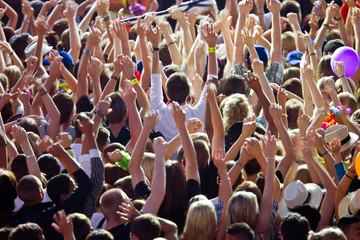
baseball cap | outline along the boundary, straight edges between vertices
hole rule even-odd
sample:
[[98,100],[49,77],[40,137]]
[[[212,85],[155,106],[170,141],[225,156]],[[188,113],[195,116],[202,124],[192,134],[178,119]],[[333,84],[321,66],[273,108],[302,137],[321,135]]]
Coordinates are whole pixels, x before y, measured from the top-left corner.
[[287,62],[291,64],[291,65],[295,65],[299,63],[300,63],[301,59],[303,55],[303,52],[296,50],[289,52],[288,55],[287,54],[286,58],[285,62]]

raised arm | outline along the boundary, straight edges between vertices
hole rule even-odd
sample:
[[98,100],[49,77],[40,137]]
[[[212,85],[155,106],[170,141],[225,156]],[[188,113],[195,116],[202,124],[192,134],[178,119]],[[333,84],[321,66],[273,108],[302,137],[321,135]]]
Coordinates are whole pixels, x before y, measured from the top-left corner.
[[272,47],[270,53],[270,58],[272,62],[282,63],[282,47],[281,42],[282,44],[281,37],[281,26],[280,9],[281,5],[280,1],[276,0],[269,0],[271,1],[267,1],[267,7],[272,14],[272,31],[271,35],[272,39]]
[[14,31],[16,28],[16,27],[18,19],[18,15],[14,9],[3,0],[1,0],[0,3],[0,8],[6,9],[6,11],[5,13],[9,19],[7,25],[8,26],[12,28]]
[[64,16],[67,18],[69,26],[70,40],[70,48],[69,53],[75,61],[79,58],[81,47],[80,37],[77,25],[75,19],[78,6],[74,5],[68,5],[63,12]]
[[141,19],[139,17],[137,25],[135,29],[137,34],[138,34],[139,43],[143,68],[141,75],[141,86],[145,92],[146,91],[147,91],[150,85],[151,69],[151,63],[149,57],[148,59],[149,54],[148,51],[147,42],[145,33],[146,31],[145,24],[141,23]]

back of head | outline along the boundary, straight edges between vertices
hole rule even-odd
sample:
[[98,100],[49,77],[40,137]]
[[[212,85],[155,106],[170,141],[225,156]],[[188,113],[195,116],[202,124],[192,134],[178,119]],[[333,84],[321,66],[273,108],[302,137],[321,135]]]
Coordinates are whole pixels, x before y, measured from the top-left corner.
[[10,222],[12,218],[13,212],[15,207],[14,202],[17,196],[16,187],[16,180],[14,174],[10,171],[0,169],[0,193],[4,193],[0,199],[0,228],[7,226]]
[[228,226],[234,223],[241,222],[245,222],[253,229],[255,228],[259,212],[259,208],[255,194],[248,192],[239,191],[233,194],[229,201],[226,212],[226,216],[227,226]]
[[179,66],[174,64],[169,64],[171,65],[166,65],[163,69],[164,72],[167,78],[168,78],[174,73],[181,72],[181,70]]
[[60,174],[51,178],[48,182],[47,187],[47,191],[48,195],[52,201],[56,204],[58,204],[62,202],[61,195],[62,194],[68,195],[70,192],[70,184],[72,180],[70,179],[69,175],[65,174]]
[[329,41],[328,41],[324,47],[324,55],[332,55],[335,51],[337,49],[340,47],[345,46],[344,42],[340,39],[334,39]]
[[339,94],[338,95],[339,99],[342,105],[346,108],[351,108],[351,113],[354,113],[358,108],[358,104],[356,99],[353,94],[351,94],[347,92],[343,92]]
[[180,104],[185,103],[186,100],[189,95],[190,91],[190,85],[188,77],[183,73],[178,72],[180,73],[175,73],[171,75],[166,83],[166,90],[167,94],[171,101],[176,102]]
[[8,227],[3,227],[1,228],[0,229],[0,240],[9,240],[9,237],[13,229]]
[[103,153],[105,162],[110,162],[110,159],[109,159],[107,154],[112,152],[117,149],[126,151],[125,147],[122,144],[114,142],[115,143],[111,143],[107,145],[104,149]]
[[8,79],[6,75],[2,73],[0,73],[0,83],[1,83],[3,87],[5,92],[7,92],[9,88],[9,83]]
[[351,227],[352,224],[359,224],[360,222],[360,217],[351,215],[352,216],[347,216],[341,217],[337,223],[337,228],[338,226],[347,237],[351,235],[349,234],[355,234],[350,230],[352,230]]
[[18,181],[23,177],[26,175],[30,174],[29,173],[26,162],[26,156],[23,154],[20,154],[16,155],[12,162],[11,166],[11,170],[14,174],[16,178],[17,182]]
[[135,192],[135,191],[132,184],[132,176],[130,175],[128,176],[126,176],[119,179],[114,183],[114,186],[120,189],[125,192],[126,195],[131,199],[135,199],[137,198]]
[[281,224],[280,229],[282,237],[283,235],[284,240],[307,240],[309,229],[310,231],[309,223],[306,218],[297,213],[289,213],[284,219]]
[[297,67],[291,67],[284,69],[283,76],[283,83],[286,84],[284,83],[290,79],[295,78],[300,79],[300,69]]
[[192,203],[189,208],[186,219],[184,230],[184,239],[187,240],[196,239],[203,240],[214,239],[216,230],[217,223],[215,209],[212,203],[208,200],[201,200]]
[[97,138],[96,140],[99,150],[103,150],[110,141],[110,131],[104,127],[102,126],[100,126],[98,132]]
[[289,13],[293,13],[300,14],[301,17],[301,11],[299,2],[288,0],[282,2],[280,10],[280,15],[283,17],[287,17],[288,12]]
[[58,92],[53,98],[53,100],[61,115],[60,120],[60,124],[64,123],[69,122],[73,111],[74,103],[72,97],[66,93],[64,93]]
[[288,125],[289,129],[294,129],[298,128],[297,123],[297,121],[299,110],[302,106],[301,102],[298,102],[300,101],[294,99],[290,99],[290,100],[286,102],[286,113],[288,116]]
[[59,160],[57,158],[50,154],[44,154],[40,156],[37,161],[41,172],[45,173],[46,175],[47,180],[49,180],[54,176],[59,174],[61,168]]
[[254,182],[250,181],[244,181],[244,182],[237,186],[235,190],[233,191],[236,192],[241,191],[250,192],[256,195],[257,201],[259,206],[260,206],[262,197],[262,194],[259,188]]
[[27,175],[23,177],[22,177],[18,183],[17,188],[17,192],[19,197],[25,204],[30,205],[37,203],[42,200],[42,196],[43,192],[42,185],[41,181],[36,177],[32,175]]
[[282,86],[284,89],[292,93],[293,93],[301,98],[302,98],[302,82],[297,78],[292,78],[288,80],[287,80]]
[[111,233],[106,230],[102,229],[97,229],[91,232],[90,232],[86,238],[86,240],[114,240],[114,238]]
[[13,229],[10,235],[9,240],[25,240],[23,239],[30,240],[42,240],[43,238],[42,236],[43,232],[42,230],[37,224],[33,223],[24,223],[26,224],[22,224],[18,225],[15,229]]
[[40,134],[35,120],[30,118],[24,118],[19,122],[19,126],[20,126],[24,128],[26,132],[32,132],[38,135],[39,137],[40,135]]
[[235,223],[230,225],[226,230],[226,235],[230,235],[234,238],[244,240],[255,240],[255,234],[254,232],[247,223],[242,222],[240,223]]
[[[199,140],[194,140],[193,143],[195,150],[197,158],[198,164],[199,169],[203,169],[207,167],[208,165],[209,160],[210,156],[210,152],[209,145],[203,140]],[[184,151],[182,146],[178,149],[176,158],[181,164],[184,160],[185,161]]]
[[162,63],[162,65],[166,66],[171,64],[172,62],[172,61],[168,47],[169,46],[165,43],[160,43],[159,46],[159,58]]
[[232,94],[237,93],[246,94],[246,86],[245,81],[241,76],[237,75],[230,75],[229,77],[222,79],[221,83],[220,84],[219,91],[223,94],[227,96],[229,96]]
[[13,65],[12,65],[5,67],[5,68],[3,73],[7,76],[9,84],[9,88],[11,88],[15,86],[16,82],[20,79],[21,75],[21,71],[20,70],[17,66]]
[[124,177],[129,175],[127,171],[126,171],[114,164],[110,163],[106,163],[104,166],[105,170],[105,182],[109,184],[114,185],[117,180]]
[[[281,34],[281,36],[282,46],[284,59],[287,55],[287,54],[291,52],[292,51],[296,50],[296,37],[293,31],[287,31]],[[286,68],[284,71],[284,75],[285,73]]]
[[316,80],[318,80],[323,77],[330,76],[335,76],[334,72],[332,71],[331,64],[331,55],[324,55],[319,61],[318,67],[316,73]]
[[151,182],[153,177],[154,164],[155,158],[155,153],[145,152],[143,156],[142,163],[141,161],[141,166],[143,169],[145,175],[147,179]]
[[92,229],[90,221],[86,216],[86,215],[79,213],[71,213],[70,216],[72,220],[74,233],[75,237],[76,240],[85,240],[87,236],[91,231]]
[[29,33],[20,33],[22,34],[17,34],[12,37],[11,38],[9,42],[12,48],[20,59],[25,60],[26,56],[25,55],[25,48],[27,47],[28,43]]
[[107,96],[111,98],[111,103],[110,107],[112,110],[112,112],[110,114],[106,115],[106,118],[110,124],[121,123],[124,119],[126,117],[127,109],[126,105],[122,99],[120,93],[118,92],[114,92],[110,94]]
[[308,240],[347,240],[346,236],[345,235],[339,228],[335,227],[327,227],[316,233],[315,233],[311,231],[309,235]]
[[117,215],[116,211],[118,211],[118,206],[122,204],[124,201],[128,199],[128,196],[121,190],[117,188],[112,189],[108,190],[101,196],[100,201],[100,206],[103,213],[107,221],[108,220],[118,220],[119,216]]
[[152,240],[157,237],[160,237],[160,223],[158,219],[154,216],[151,214],[142,214],[134,219],[131,223],[130,229],[130,233],[137,236],[139,240]]
[[66,18],[62,18],[58,20],[57,20],[54,24],[52,28],[52,30],[56,32],[59,37],[60,38],[62,34],[65,30],[69,28],[68,20]]

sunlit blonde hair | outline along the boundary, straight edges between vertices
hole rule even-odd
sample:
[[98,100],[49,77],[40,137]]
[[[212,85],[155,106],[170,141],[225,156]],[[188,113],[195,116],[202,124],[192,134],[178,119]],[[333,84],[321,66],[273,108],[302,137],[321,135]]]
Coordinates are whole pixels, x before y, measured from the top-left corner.
[[309,235],[308,240],[345,240],[347,239],[345,235],[339,228],[335,227],[327,227],[316,233],[311,231]]
[[13,65],[7,67],[5,67],[4,72],[4,74],[7,76],[9,85],[9,89],[15,86],[16,82],[20,79],[21,75],[21,71],[20,70],[17,66]]
[[254,229],[256,225],[257,220],[259,213],[259,208],[255,193],[240,191],[233,194],[228,203],[226,215],[227,226],[228,226],[234,223],[243,222],[247,223],[250,227]]
[[216,214],[215,209],[212,203],[208,200],[201,200],[195,202],[191,204],[187,214],[184,231],[183,239],[187,240],[191,240],[195,239],[200,240],[214,240],[217,226]]
[[141,163],[141,167],[143,168],[144,172],[144,173],[146,177],[149,181],[151,183],[152,181],[154,165],[155,154],[153,153],[145,152]]
[[243,119],[251,115],[252,113],[252,109],[245,95],[237,93],[238,94],[233,94],[227,97],[221,102],[220,107],[223,117],[224,130],[227,131],[231,125],[238,121],[243,121]]

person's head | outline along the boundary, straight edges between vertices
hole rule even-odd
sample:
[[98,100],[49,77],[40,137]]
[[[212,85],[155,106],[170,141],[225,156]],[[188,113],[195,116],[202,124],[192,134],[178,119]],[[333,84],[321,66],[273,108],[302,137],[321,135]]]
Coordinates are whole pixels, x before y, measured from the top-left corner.
[[9,88],[11,88],[15,86],[16,82],[20,79],[21,75],[21,71],[20,70],[17,66],[13,65],[12,65],[5,67],[5,68],[3,73],[7,76],[9,84]]
[[10,222],[11,221],[11,217],[15,208],[14,201],[15,200],[17,195],[16,188],[16,180],[14,174],[10,171],[0,169],[0,191],[1,193],[5,193],[0,199],[0,228],[7,226]]
[[172,64],[172,61],[168,47],[169,46],[165,43],[160,43],[159,46],[159,58],[162,63],[162,65],[166,66]]
[[1,227],[0,230],[0,240],[9,240],[9,237],[13,229],[9,227],[1,226],[0,227]]
[[47,180],[49,180],[56,175],[58,175],[60,172],[60,168],[61,168],[59,160],[57,158],[50,154],[44,154],[40,156],[37,161],[41,172],[45,173],[46,175]]
[[154,167],[155,155],[154,153],[145,152],[143,156],[143,158],[141,164],[142,167],[146,178],[150,181],[148,182],[152,182],[153,174]]
[[60,124],[66,123],[70,122],[73,112],[74,102],[72,98],[69,94],[60,92],[55,95],[54,94],[53,100],[61,115],[60,120]]
[[236,93],[245,94],[247,93],[247,87],[244,78],[238,75],[231,75],[227,77],[222,79],[222,80],[219,87],[219,92],[225,95],[225,96],[229,96]]
[[111,162],[111,161],[108,156],[108,153],[110,153],[116,150],[117,149],[126,151],[125,147],[122,144],[114,142],[115,143],[111,143],[107,145],[104,149],[103,154],[104,159],[104,163],[108,163]]
[[359,232],[360,226],[360,217],[351,215],[353,216],[347,216],[341,217],[337,223],[337,227],[339,227],[346,236],[348,240],[356,240],[360,239],[360,230]]
[[281,235],[281,239],[284,240],[307,240],[309,229],[310,231],[309,223],[306,218],[297,213],[289,213],[283,220],[280,227]]
[[245,222],[253,229],[255,228],[257,220],[259,213],[259,208],[255,194],[248,192],[240,191],[233,194],[228,203],[226,211],[226,222],[228,226],[234,223],[241,222]]
[[17,188],[18,197],[23,201],[25,205],[31,205],[36,204],[41,202],[43,198],[43,190],[41,180],[36,177],[32,175],[27,175],[23,177],[22,177],[18,183]]
[[216,231],[217,226],[217,222],[215,210],[214,205],[208,200],[201,200],[192,203],[188,211],[185,224],[184,231],[184,239],[187,240],[197,239],[202,240],[214,239]]
[[26,175],[30,174],[29,173],[26,162],[26,156],[23,154],[19,154],[14,157],[14,158],[11,165],[11,170],[14,174],[16,178],[17,181],[21,181],[19,180]]
[[285,69],[284,68],[283,75],[283,84],[284,84],[289,80],[293,78],[301,79],[300,78],[300,69],[297,67],[290,67]]
[[325,54],[323,55],[332,55],[335,51],[337,49],[340,47],[345,46],[344,42],[340,39],[334,39],[329,41],[328,41],[324,47],[323,53]]
[[298,16],[299,23],[301,23],[302,19],[301,12],[300,4],[298,2],[289,0],[287,0],[282,2],[280,10],[280,16],[286,18],[288,13],[296,13]]
[[343,93],[339,93],[338,96],[339,99],[344,108],[349,108],[351,109],[351,113],[354,113],[358,108],[358,103],[354,95],[347,92],[341,92]]
[[25,49],[29,43],[29,33],[20,33],[22,34],[17,34],[12,37],[11,38],[9,42],[12,48],[15,52],[22,62],[24,62],[26,58],[25,53]]
[[347,240],[346,236],[345,235],[339,228],[335,227],[327,227],[325,228],[324,228],[318,232],[315,232],[317,233],[311,231],[309,234],[308,240]]
[[106,128],[102,126],[100,126],[98,132],[97,138],[96,140],[98,147],[98,149],[102,152],[103,152],[105,148],[110,142],[110,131]]
[[165,74],[168,79],[173,73],[175,73],[181,72],[181,70],[179,66],[174,64],[172,64],[164,66],[163,71]]
[[35,223],[24,223],[26,224],[21,224],[17,226],[17,227],[13,229],[10,235],[9,240],[25,240],[23,239],[30,240],[44,240],[43,231],[40,227],[40,226]]
[[356,111],[352,113],[351,118],[352,121],[359,125],[360,123],[360,109],[356,110]]
[[303,164],[299,166],[298,165],[295,177],[295,180],[299,180],[306,184],[307,183],[311,183],[312,181],[311,176],[309,172],[308,166],[305,164]]
[[226,230],[226,236],[225,240],[255,240],[255,234],[253,230],[247,223],[242,222],[240,223],[235,223],[230,225]]
[[132,220],[130,227],[130,240],[152,240],[157,237],[160,237],[160,232],[161,232],[159,220],[153,215],[151,214],[142,214]]
[[73,225],[73,227],[75,238],[77,240],[85,240],[87,236],[91,231],[92,230],[91,223],[88,217],[85,215],[81,213],[73,213],[68,215],[71,217]]
[[39,136],[40,134],[38,129],[37,124],[35,120],[31,118],[22,118],[20,122],[17,124],[21,127],[24,128],[27,133],[32,132],[38,135]]
[[60,52],[60,50],[65,51],[69,51],[70,49],[70,31],[71,30],[67,29],[63,31],[60,38],[61,41],[57,43],[57,48]]
[[291,211],[294,213],[297,213],[304,217],[308,220],[310,229],[314,231],[316,231],[321,216],[319,210],[314,207],[307,204],[304,204],[302,205],[294,207]]
[[188,77],[183,73],[178,72],[180,73],[175,73],[171,75],[166,83],[166,92],[168,96],[172,102],[177,102],[180,104],[184,104],[187,99],[189,95],[190,91],[190,83]]
[[117,188],[113,188],[113,189],[108,190],[104,193],[102,195],[100,199],[100,205],[102,212],[104,215],[106,220],[108,221],[121,222],[121,220],[118,214],[116,213],[118,210],[119,205],[128,200],[128,196],[121,190]]
[[59,38],[61,38],[62,33],[67,29],[69,28],[68,20],[66,18],[62,18],[58,20],[53,24],[52,30],[56,32]]
[[[208,165],[209,160],[210,156],[210,152],[209,145],[204,140],[198,139],[200,140],[194,140],[193,143],[196,153],[198,165],[199,169],[203,169],[207,167]],[[180,163],[185,162],[186,165],[183,147],[182,146],[178,149],[176,158]]]
[[224,130],[227,131],[235,122],[242,121],[247,117],[251,116],[253,112],[251,107],[245,95],[237,93],[238,94],[233,94],[227,97],[221,102],[220,106],[220,110],[222,113],[223,118]]
[[112,112],[107,115],[106,114],[106,118],[110,124],[122,123],[126,118],[127,114],[127,107],[123,100],[122,100],[121,96],[119,92],[114,92],[110,94],[106,97],[111,99],[110,109],[111,107],[112,111]]
[[[164,199],[160,208],[160,210],[170,214],[172,212],[179,209],[185,208],[186,194],[186,181],[185,177],[184,172],[181,165],[178,161],[169,160],[165,162],[166,174],[166,193]],[[176,191],[173,190],[176,189]]]
[[86,240],[114,240],[114,238],[112,234],[106,230],[102,229],[97,229],[91,232],[90,232],[86,238]]
[[332,76],[335,77],[335,75],[333,71],[332,72],[331,61],[331,55],[325,55],[320,59],[317,70],[316,71],[316,80],[318,81],[320,78],[328,76]]
[[302,103],[297,100],[293,99],[290,99],[290,100],[286,102],[286,113],[288,117],[288,125],[289,129],[294,129],[298,128],[297,124],[297,120],[300,107],[301,109],[302,107]]
[[297,78],[292,78],[288,80],[281,86],[284,88],[284,89],[292,93],[293,93],[301,98],[302,98],[302,82]]
[[262,198],[262,194],[259,188],[254,182],[248,181],[244,181],[244,182],[237,186],[234,192],[244,191],[245,192],[250,192],[254,194],[255,194],[259,207],[260,206]]
[[295,34],[291,31],[287,31],[283,33],[282,32],[281,37],[283,53],[283,59],[285,59],[289,52],[296,50],[296,38]]
[[70,176],[66,174],[60,174],[51,178],[48,182],[47,187],[47,191],[48,195],[53,202],[57,205],[64,202],[70,195],[73,192],[75,184],[74,183]]
[[132,184],[132,177],[131,175],[120,178],[114,184],[115,187],[120,189],[125,192],[126,195],[131,199],[137,199],[136,194]]
[[303,52],[296,50],[289,52],[286,57],[285,62],[285,66],[286,68],[291,67],[300,67],[300,62],[303,55]]
[[119,179],[129,175],[127,171],[126,171],[114,164],[110,163],[106,163],[104,166],[105,170],[105,182],[112,185]]
[[0,74],[0,82],[5,92],[7,92],[9,88],[9,83],[8,78],[5,74],[1,73]]

